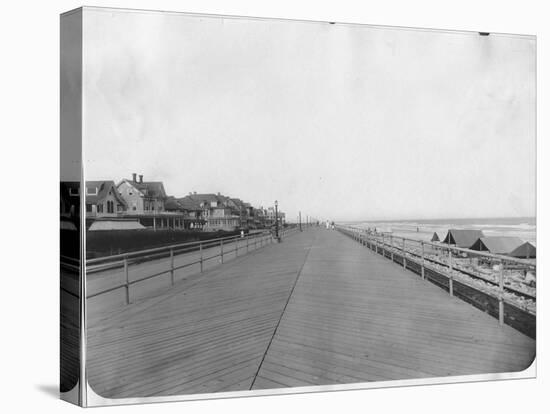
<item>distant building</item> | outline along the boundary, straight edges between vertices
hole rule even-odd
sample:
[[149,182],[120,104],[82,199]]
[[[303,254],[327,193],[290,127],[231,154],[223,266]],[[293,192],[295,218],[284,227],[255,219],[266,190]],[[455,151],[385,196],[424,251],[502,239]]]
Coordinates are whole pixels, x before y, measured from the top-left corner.
[[[269,207],[265,212],[265,217],[266,226],[269,227],[274,226],[276,221],[276,212],[274,207]],[[285,213],[279,210],[277,212],[277,216],[279,223],[281,226],[285,224]]]
[[130,214],[143,214],[152,215],[161,213],[165,211],[164,203],[167,197],[163,183],[159,181],[143,181],[143,175],[139,175],[139,181],[136,177],[135,172],[132,179],[123,179],[117,186],[118,192],[128,206],[127,211]]
[[205,194],[190,193],[189,195],[179,200],[190,204],[198,205],[201,212],[202,218],[206,223],[203,230],[212,231],[222,230],[231,231],[240,227],[241,222],[241,218],[236,211],[234,203],[231,202],[229,198],[219,194],[213,194],[209,193]]
[[114,181],[86,181],[86,188],[85,198],[86,202],[86,218],[103,217],[114,217],[126,211],[127,207],[127,203],[119,194],[115,185]]
[[255,208],[253,209],[254,221],[254,227],[258,229],[261,229],[266,227],[266,210],[261,207],[259,208]]
[[254,208],[250,204],[245,202],[240,199],[236,198],[230,198],[229,203],[233,208],[233,214],[239,216],[240,226],[242,228],[250,229],[251,228],[257,228],[255,223],[254,216]]
[[205,226],[206,222],[202,216],[202,211],[198,202],[196,202],[187,197],[177,198],[170,196],[165,200],[165,210],[169,213],[179,213],[183,215],[184,219],[184,228],[191,230],[201,229]]

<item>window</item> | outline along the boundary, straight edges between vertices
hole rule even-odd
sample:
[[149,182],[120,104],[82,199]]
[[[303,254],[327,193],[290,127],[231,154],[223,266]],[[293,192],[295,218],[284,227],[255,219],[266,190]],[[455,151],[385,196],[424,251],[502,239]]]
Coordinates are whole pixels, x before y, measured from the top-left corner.
[[86,204],[86,212],[92,212],[92,205],[90,204]]
[[97,187],[87,187],[87,194],[90,195],[97,195],[98,191]]
[[99,204],[97,204],[97,212],[99,213],[103,213],[103,204],[101,203]]
[[69,192],[70,196],[79,196],[79,188],[69,188]]
[[107,203],[107,213],[114,213],[114,202],[112,200],[108,200]]

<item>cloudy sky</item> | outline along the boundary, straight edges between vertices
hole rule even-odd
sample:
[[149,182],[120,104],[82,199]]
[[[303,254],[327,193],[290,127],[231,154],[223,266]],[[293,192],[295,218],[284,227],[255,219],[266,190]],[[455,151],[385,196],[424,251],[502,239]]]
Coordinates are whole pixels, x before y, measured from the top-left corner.
[[88,9],[84,17],[84,120],[85,172],[87,179],[123,179],[135,172],[150,180],[162,180],[169,194],[182,196],[191,191],[224,193],[266,207],[277,199],[290,220],[299,214],[338,220],[528,216],[535,214],[535,43],[533,37],[502,35],[483,37],[475,34],[304,22],[254,20]]

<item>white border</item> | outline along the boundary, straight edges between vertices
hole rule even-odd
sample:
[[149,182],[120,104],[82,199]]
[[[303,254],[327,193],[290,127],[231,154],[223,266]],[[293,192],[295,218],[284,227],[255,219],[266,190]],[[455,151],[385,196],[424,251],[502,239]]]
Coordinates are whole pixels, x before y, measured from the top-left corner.
[[[264,390],[252,390],[229,392],[166,396],[161,396],[126,398],[105,398],[96,393],[87,381],[86,374],[86,350],[82,349],[81,383],[87,385],[81,389],[83,406],[107,406],[166,402],[187,401],[280,395],[300,394],[321,392],[405,387],[425,385],[448,384],[515,379],[536,378],[537,356],[529,367],[522,371],[517,372],[426,378],[406,380],[385,381],[351,384],[341,384],[318,386],[283,388]],[[84,22],[86,11],[144,13],[179,15],[189,17],[200,18],[254,20],[277,22],[291,22],[311,24],[337,24],[360,28],[426,31],[458,35],[479,36],[479,32],[475,31],[452,30],[425,28],[347,23],[292,19],[270,18],[197,13],[105,7],[96,7],[84,6],[82,15],[83,23],[82,36],[86,35]],[[82,160],[83,182],[85,185],[85,138],[84,134],[85,116],[85,66],[83,61],[82,70]],[[491,32],[490,36],[520,37],[536,41],[536,36],[523,34],[495,33]],[[82,298],[86,298],[86,291],[85,262],[84,264],[83,283]],[[82,324],[85,333],[87,325],[84,317]],[[84,206],[83,221],[85,229],[85,202]],[[86,311],[86,303],[82,308],[85,316]],[[82,342],[85,349],[86,343],[85,337]],[[84,57],[84,45],[81,51]],[[84,251],[85,253],[85,240],[83,240]],[[71,10],[66,13],[75,12]],[[539,324],[537,318],[537,329]]]

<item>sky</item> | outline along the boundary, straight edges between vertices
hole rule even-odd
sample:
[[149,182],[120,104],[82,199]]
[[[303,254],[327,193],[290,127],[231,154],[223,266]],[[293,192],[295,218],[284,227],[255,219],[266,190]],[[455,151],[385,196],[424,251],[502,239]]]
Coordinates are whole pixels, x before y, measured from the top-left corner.
[[535,37],[421,30],[307,22],[191,16],[185,14],[87,9],[84,18],[83,134],[86,179],[109,179],[117,182],[135,172],[148,180],[163,181],[168,194],[182,197],[191,191],[220,193],[266,207],[277,201],[290,222],[299,215],[338,221],[388,219],[535,216],[535,168],[536,153],[535,108]]

